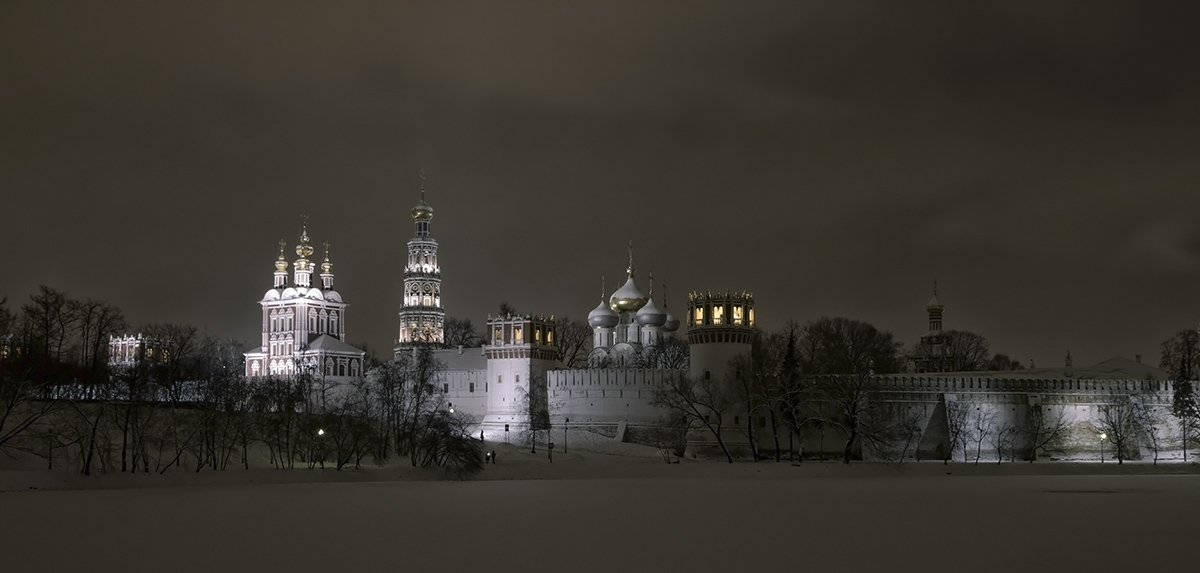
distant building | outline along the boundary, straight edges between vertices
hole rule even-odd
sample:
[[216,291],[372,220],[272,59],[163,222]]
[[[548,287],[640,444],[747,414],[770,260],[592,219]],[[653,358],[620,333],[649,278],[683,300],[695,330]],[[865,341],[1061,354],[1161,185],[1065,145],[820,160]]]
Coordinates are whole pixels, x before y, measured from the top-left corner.
[[922,336],[918,351],[910,355],[910,372],[917,373],[952,372],[956,370],[961,361],[955,354],[955,350],[952,346],[950,336],[943,330],[942,319],[945,308],[938,298],[937,285],[935,281],[933,294],[926,307],[928,315],[928,332]]

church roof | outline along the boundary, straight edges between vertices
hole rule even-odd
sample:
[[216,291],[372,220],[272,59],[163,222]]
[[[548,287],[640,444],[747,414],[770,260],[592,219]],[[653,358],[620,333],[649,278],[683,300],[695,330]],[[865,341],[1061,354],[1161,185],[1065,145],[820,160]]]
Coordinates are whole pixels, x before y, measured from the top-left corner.
[[308,350],[321,350],[326,352],[362,355],[366,353],[362,350],[358,349],[346,343],[335,337],[325,334],[321,334],[308,345]]

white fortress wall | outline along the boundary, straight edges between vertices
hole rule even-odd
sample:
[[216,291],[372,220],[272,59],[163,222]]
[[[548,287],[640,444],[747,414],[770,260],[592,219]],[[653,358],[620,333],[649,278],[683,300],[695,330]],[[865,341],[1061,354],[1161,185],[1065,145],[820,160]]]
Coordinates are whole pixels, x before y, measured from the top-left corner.
[[456,411],[470,415],[477,421],[482,420],[487,410],[487,370],[468,370],[466,371],[443,371],[436,373],[435,382],[439,388],[445,391],[447,401]]
[[617,369],[554,370],[547,373],[548,389],[552,411],[552,419],[560,422],[565,419],[570,419],[572,424],[614,424],[624,421],[632,425],[650,425],[659,421],[665,412],[652,405],[655,393],[666,377],[685,374],[683,370],[623,368]]

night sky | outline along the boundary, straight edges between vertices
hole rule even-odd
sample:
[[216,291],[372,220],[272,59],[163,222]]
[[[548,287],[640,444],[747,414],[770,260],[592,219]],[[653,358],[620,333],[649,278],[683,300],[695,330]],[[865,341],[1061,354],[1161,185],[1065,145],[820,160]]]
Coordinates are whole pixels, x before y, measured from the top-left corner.
[[294,245],[305,210],[315,242],[331,241],[337,288],[349,303],[348,341],[389,349],[396,334],[403,262],[423,168],[440,251],[447,313],[481,322],[505,300],[521,311],[582,317],[597,304],[603,274],[610,294],[623,280],[627,240],[635,242],[638,276],[668,281],[669,308],[681,317],[687,290],[752,290],[764,328],[836,314],[867,320],[912,345],[927,327],[924,308],[937,277],[947,327],[980,332],[1000,351],[1041,366],[1058,366],[1069,348],[1077,365],[1141,353],[1156,364],[1159,341],[1200,321],[1200,72],[1200,8],[1189,2],[924,3],[838,2],[723,3],[683,2],[313,4],[7,3],[0,7],[0,177],[5,248],[0,293],[18,306],[39,283],[122,306],[130,323],[181,322],[257,344],[261,295],[269,287],[279,238]]

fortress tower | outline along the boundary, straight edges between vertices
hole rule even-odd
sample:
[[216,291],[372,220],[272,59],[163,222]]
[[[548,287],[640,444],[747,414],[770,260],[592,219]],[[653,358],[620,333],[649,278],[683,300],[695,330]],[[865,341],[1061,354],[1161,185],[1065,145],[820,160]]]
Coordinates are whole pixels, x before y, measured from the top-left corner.
[[751,293],[729,293],[693,293],[689,294],[687,321],[687,335],[690,346],[690,375],[695,379],[723,379],[728,367],[728,363],[733,357],[750,351],[755,329],[754,301]]
[[557,351],[554,345],[556,330],[553,316],[510,316],[488,317],[485,334],[486,342],[484,350],[487,360],[487,408],[483,423],[489,432],[502,431],[507,423],[514,432],[519,424],[526,424],[530,417],[528,413],[531,393],[536,407],[544,408],[547,403],[547,383],[546,372],[558,366]]
[[395,352],[397,356],[404,349],[423,344],[440,344],[444,342],[444,330],[445,314],[440,295],[441,278],[437,255],[438,243],[430,235],[430,226],[434,211],[425,201],[424,179],[422,175],[421,200],[411,211],[415,226],[415,235],[408,243],[408,255],[404,278],[403,304],[399,312],[399,331]]

